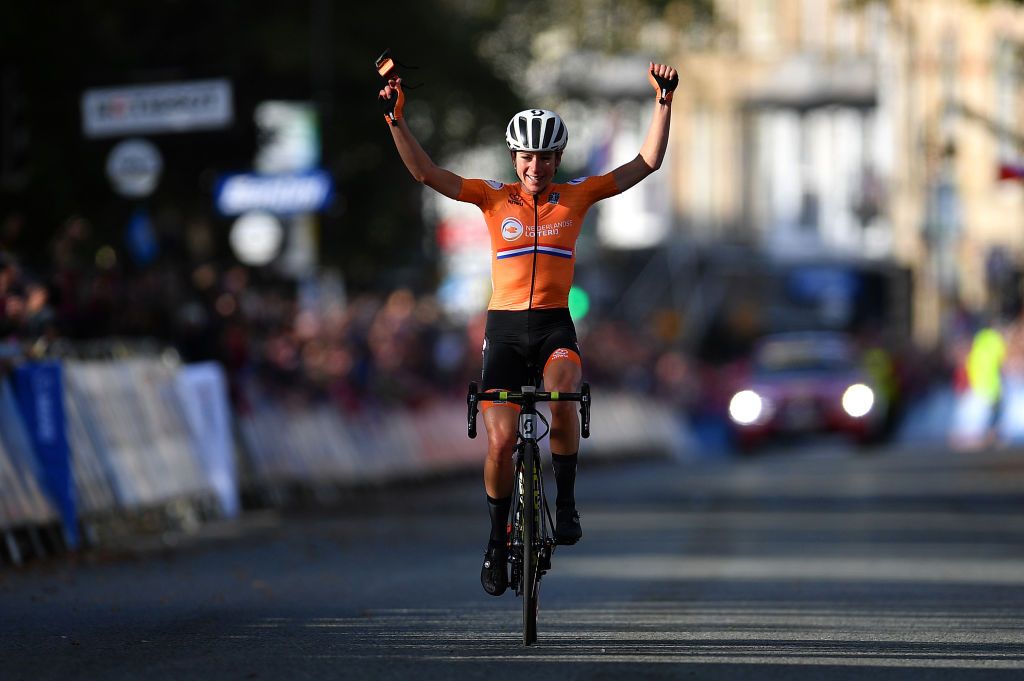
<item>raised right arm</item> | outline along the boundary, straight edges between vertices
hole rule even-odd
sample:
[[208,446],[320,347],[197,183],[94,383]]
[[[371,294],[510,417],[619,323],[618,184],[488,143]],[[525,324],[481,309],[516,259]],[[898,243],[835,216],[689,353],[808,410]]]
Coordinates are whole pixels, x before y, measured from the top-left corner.
[[422,148],[406,124],[402,111],[404,100],[404,94],[401,88],[401,77],[387,81],[387,85],[380,90],[379,97],[389,99],[393,93],[397,94],[394,123],[388,118],[389,127],[399,154],[408,170],[415,180],[452,199],[458,199],[464,178],[436,165]]

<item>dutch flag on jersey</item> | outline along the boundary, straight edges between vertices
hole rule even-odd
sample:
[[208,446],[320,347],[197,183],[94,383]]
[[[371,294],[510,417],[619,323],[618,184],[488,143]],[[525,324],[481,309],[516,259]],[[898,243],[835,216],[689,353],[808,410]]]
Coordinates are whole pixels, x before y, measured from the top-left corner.
[[[538,244],[536,248],[538,253],[550,255],[563,258],[572,258],[573,254],[572,249],[568,249],[556,246],[542,244]],[[502,249],[497,250],[497,259],[504,259],[531,254],[534,250],[534,246],[525,246]]]

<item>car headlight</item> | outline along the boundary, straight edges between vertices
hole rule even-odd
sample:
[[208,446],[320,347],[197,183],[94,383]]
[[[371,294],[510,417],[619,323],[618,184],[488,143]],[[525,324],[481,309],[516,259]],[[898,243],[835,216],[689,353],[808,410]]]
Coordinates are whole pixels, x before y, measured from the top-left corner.
[[854,418],[859,418],[868,414],[871,410],[874,404],[875,398],[873,390],[865,384],[855,384],[848,387],[843,394],[841,403],[844,410],[848,415]]
[[740,425],[749,425],[755,423],[761,416],[765,406],[764,401],[757,393],[751,390],[742,390],[734,395],[731,399],[729,405],[729,414],[731,419],[736,423]]

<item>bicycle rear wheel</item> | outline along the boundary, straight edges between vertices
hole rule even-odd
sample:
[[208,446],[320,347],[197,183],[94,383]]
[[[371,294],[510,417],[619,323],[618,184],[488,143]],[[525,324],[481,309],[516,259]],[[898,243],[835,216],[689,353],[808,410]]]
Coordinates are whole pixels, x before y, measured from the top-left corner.
[[523,635],[524,645],[535,643],[537,639],[537,620],[539,605],[539,570],[541,538],[540,515],[539,458],[539,448],[534,444],[528,444],[525,448],[522,472],[523,476],[524,503],[523,512],[523,555],[522,578],[523,616]]

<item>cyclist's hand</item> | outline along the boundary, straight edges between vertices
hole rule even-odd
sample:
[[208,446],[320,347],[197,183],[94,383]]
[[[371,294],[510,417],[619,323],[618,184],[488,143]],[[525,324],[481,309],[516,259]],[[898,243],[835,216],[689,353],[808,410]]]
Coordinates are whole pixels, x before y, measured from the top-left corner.
[[402,118],[402,112],[404,104],[404,92],[401,87],[401,78],[393,78],[388,81],[387,85],[379,91],[378,100],[385,113],[385,118],[390,125],[397,125],[397,121]]
[[652,62],[649,69],[649,80],[656,92],[656,96],[660,104],[665,104],[671,102],[675,90],[679,82],[678,74],[676,70],[669,66],[661,64],[655,64]]

